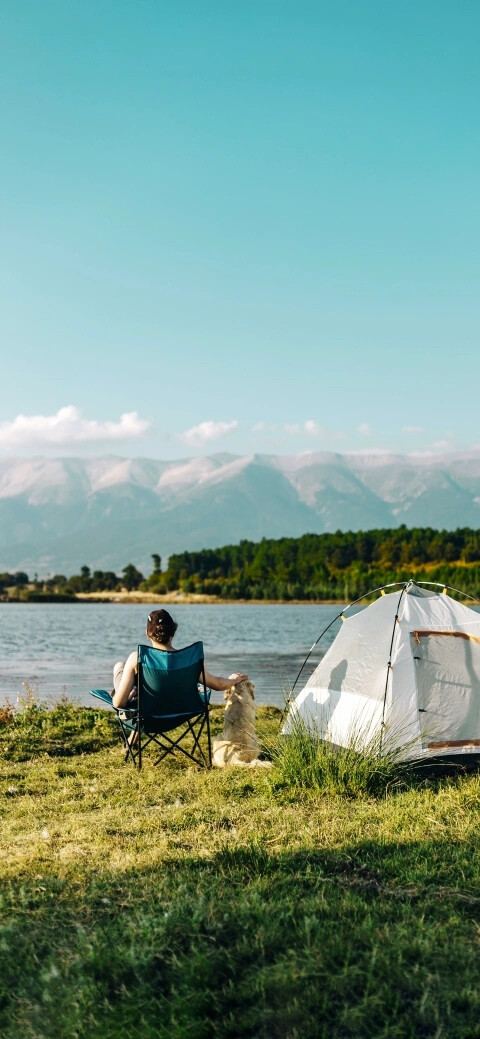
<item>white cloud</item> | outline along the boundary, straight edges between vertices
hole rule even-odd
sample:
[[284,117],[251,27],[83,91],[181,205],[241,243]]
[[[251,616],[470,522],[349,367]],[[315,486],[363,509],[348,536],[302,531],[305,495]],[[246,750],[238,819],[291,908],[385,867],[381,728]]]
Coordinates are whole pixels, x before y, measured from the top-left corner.
[[251,427],[251,433],[270,433],[274,432],[278,430],[278,423],[268,423],[264,421],[260,421],[256,423]]
[[84,419],[80,410],[71,405],[61,408],[55,415],[47,416],[41,415],[27,416],[19,413],[13,421],[0,422],[0,447],[9,448],[20,446],[63,445],[84,442],[96,442],[136,438],[143,435],[150,426],[150,422],[140,419],[136,411],[122,414],[119,422],[91,420]]
[[421,426],[407,425],[402,428],[401,432],[409,434],[421,434],[425,432],[424,428]]
[[305,432],[312,436],[322,435],[324,432],[323,428],[314,420],[310,419],[304,423],[304,428]]
[[309,419],[302,423],[284,423],[284,430],[291,435],[297,435],[305,433],[310,436],[325,435],[325,430],[315,420]]
[[372,433],[370,426],[367,422],[362,422],[357,428],[357,430],[361,435],[366,436],[371,436],[371,431]]
[[208,420],[186,431],[180,435],[182,440],[189,444],[200,444],[226,436],[235,430],[238,426],[238,421],[234,420],[227,422]]

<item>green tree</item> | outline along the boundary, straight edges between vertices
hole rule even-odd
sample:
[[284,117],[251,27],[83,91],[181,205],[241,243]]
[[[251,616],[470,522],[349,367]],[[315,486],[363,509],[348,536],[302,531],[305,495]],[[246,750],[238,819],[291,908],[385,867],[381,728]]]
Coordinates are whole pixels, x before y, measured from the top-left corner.
[[52,578],[53,586],[58,588],[59,587],[63,587],[67,584],[67,579],[65,575],[61,574],[55,574]]
[[122,576],[123,574],[122,582],[127,591],[133,590],[139,587],[144,578],[143,574],[137,570],[137,569],[131,562],[122,569]]
[[13,582],[16,586],[25,585],[29,584],[29,578],[26,572],[18,571],[13,575],[14,580]]
[[157,575],[161,573],[161,556],[156,553],[152,553],[151,556],[153,563],[153,575]]
[[118,577],[114,572],[108,571],[104,572],[99,570],[95,570],[92,579],[92,591],[108,591],[115,590],[118,586],[120,582]]
[[82,565],[80,573],[80,578],[83,592],[90,592],[92,583],[91,578],[91,573],[90,568],[86,565]]

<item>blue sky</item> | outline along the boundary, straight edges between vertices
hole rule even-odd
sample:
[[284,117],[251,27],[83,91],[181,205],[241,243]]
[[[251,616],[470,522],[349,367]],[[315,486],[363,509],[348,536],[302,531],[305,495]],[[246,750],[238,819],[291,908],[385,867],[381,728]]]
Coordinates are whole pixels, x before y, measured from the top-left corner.
[[442,451],[478,446],[479,327],[480,175],[478,47],[480,8],[472,2],[320,2],[174,0],[42,0],[41,4],[19,0],[1,6],[0,59],[2,163],[0,173],[2,299],[0,449],[1,453],[113,453],[168,458],[215,452],[351,450]]

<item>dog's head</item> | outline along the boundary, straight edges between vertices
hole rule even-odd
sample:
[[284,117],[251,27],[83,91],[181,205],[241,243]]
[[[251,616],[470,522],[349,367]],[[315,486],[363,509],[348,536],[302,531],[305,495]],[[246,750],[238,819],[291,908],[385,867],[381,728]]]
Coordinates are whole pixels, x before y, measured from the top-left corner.
[[232,687],[225,691],[224,695],[224,699],[228,701],[232,699],[232,698],[248,700],[254,700],[254,694],[255,686],[251,681],[245,680]]

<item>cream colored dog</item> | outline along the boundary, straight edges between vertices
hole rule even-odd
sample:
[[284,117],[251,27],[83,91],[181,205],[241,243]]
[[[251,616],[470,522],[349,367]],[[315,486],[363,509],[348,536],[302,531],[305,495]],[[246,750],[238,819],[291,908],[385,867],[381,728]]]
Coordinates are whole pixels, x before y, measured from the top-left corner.
[[224,693],[226,704],[224,718],[224,726],[222,735],[213,739],[213,764],[218,767],[229,765],[252,766],[270,766],[270,762],[263,761],[258,758],[260,747],[255,731],[254,685],[247,680],[232,687]]

